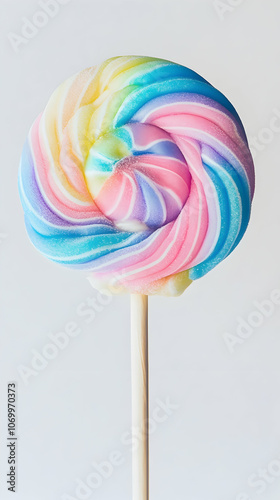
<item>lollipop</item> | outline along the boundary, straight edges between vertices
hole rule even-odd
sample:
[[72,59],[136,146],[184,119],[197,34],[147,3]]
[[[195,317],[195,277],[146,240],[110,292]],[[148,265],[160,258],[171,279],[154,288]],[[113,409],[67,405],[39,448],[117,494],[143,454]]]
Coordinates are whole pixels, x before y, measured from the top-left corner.
[[19,190],[24,210],[26,227],[31,241],[40,252],[55,262],[86,271],[94,286],[132,293],[132,332],[133,418],[143,431],[142,445],[134,458],[134,500],[148,498],[148,441],[145,420],[148,414],[147,349],[147,294],[180,295],[192,281],[206,274],[230,254],[240,241],[248,225],[254,189],[254,168],[244,129],[237,112],[225,96],[192,70],[169,61],[149,57],[123,56],[110,59],[97,66],[78,73],[58,87],[51,97],[45,109],[32,126],[22,154],[19,176]]

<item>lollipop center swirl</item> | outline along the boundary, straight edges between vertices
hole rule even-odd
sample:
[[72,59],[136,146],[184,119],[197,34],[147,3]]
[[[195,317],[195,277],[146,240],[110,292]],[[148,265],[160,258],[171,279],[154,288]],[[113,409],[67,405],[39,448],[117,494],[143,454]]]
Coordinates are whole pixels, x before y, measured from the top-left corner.
[[129,123],[121,127],[114,129],[99,137],[92,146],[86,161],[84,171],[87,184],[90,193],[95,202],[104,215],[112,221],[119,230],[132,231],[154,230],[176,219],[180,213],[187,200],[191,181],[187,164],[180,150],[171,136],[165,131],[153,125],[141,123]]

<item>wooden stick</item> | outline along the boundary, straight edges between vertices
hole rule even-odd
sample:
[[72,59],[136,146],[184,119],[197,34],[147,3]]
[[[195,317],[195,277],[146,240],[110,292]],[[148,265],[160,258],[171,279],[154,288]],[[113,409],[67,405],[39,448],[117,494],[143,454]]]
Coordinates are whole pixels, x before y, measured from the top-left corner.
[[139,432],[139,436],[136,449],[132,451],[132,483],[133,491],[132,500],[149,500],[149,444],[148,427],[149,407],[148,384],[148,296],[139,294],[131,294],[131,360],[132,382],[132,428]]

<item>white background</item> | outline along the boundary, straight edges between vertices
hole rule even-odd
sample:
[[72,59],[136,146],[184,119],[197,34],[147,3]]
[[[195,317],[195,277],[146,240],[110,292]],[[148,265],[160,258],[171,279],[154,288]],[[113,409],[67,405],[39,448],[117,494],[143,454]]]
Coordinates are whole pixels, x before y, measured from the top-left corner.
[[[18,500],[58,500],[76,498],[76,479],[85,480],[93,469],[91,463],[107,460],[112,450],[119,450],[124,460],[89,498],[122,500],[131,499],[131,471],[130,446],[121,442],[121,436],[130,430],[130,356],[129,301],[128,296],[116,297],[88,323],[76,312],[80,304],[97,295],[83,275],[48,262],[31,246],[26,235],[17,189],[17,171],[22,146],[31,123],[43,108],[51,92],[71,74],[114,55],[133,54],[149,55],[170,59],[194,69],[228,96],[239,112],[251,141],[258,136],[259,150],[255,156],[257,183],[251,222],[245,237],[232,255],[204,278],[194,283],[180,298],[168,299],[158,297],[150,299],[150,411],[167,398],[178,407],[151,435],[151,500],[247,500],[241,493],[246,492],[249,500],[280,500],[280,478],[268,474],[263,482],[264,492],[247,484],[252,473],[254,478],[280,464],[280,338],[280,305],[275,305],[273,313],[230,353],[224,339],[225,332],[235,335],[239,316],[245,320],[257,309],[254,302],[269,299],[272,291],[279,288],[280,215],[279,194],[279,133],[270,129],[276,107],[280,115],[280,29],[280,5],[278,0],[226,0],[218,6],[211,0],[109,0],[71,0],[31,38],[14,50],[8,34],[21,34],[24,17],[31,21],[40,8],[36,0],[1,0],[2,68],[1,83],[1,217],[0,221],[1,289],[1,317],[0,448],[0,499],[7,500],[13,497],[7,490],[6,411],[7,381],[18,381]],[[37,376],[31,374],[25,385],[18,371],[20,364],[31,368],[32,350],[41,352],[49,341],[48,334],[60,332],[69,321],[75,321],[81,331]]]

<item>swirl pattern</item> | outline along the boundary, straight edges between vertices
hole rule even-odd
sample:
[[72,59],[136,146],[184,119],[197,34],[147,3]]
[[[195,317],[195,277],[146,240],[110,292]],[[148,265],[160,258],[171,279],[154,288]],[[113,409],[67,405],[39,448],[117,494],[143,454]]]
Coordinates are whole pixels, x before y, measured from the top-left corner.
[[245,133],[238,114],[225,96],[192,70],[169,61],[149,57],[122,56],[110,59],[98,66],[84,70],[66,81],[53,93],[45,109],[32,126],[22,154],[19,176],[19,190],[25,214],[26,227],[31,240],[37,249],[53,261],[90,272],[93,282],[98,286],[120,286],[122,290],[138,293],[179,295],[194,280],[204,275],[230,254],[242,238],[248,224],[254,189],[254,168]]

